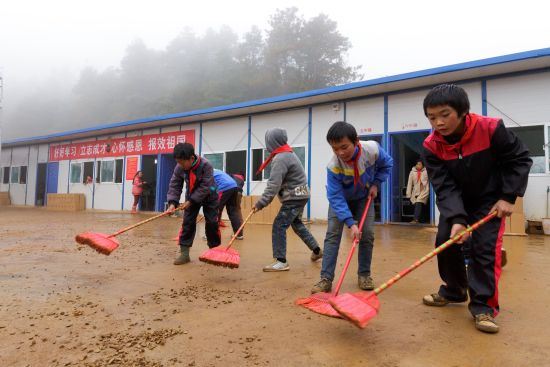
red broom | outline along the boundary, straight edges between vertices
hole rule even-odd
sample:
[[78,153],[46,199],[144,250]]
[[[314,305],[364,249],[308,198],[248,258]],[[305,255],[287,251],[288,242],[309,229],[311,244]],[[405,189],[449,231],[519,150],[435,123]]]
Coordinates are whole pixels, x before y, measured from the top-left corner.
[[124,228],[110,235],[94,232],[86,232],[78,234],[75,238],[76,242],[82,244],[87,245],[99,252],[103,254],[108,255],[118,247],[120,243],[113,237],[115,237],[125,232],[159,218],[172,214],[180,208],[173,208],[175,209],[168,210],[160,214]]
[[377,295],[429,260],[455,243],[465,234],[473,231],[496,216],[496,211],[489,214],[471,226],[468,227],[411,265],[394,276],[389,280],[371,292],[365,292],[347,293],[334,297],[329,300],[330,304],[336,309],[341,316],[360,328],[365,328],[368,322],[377,315],[379,307],[379,301]]
[[252,210],[241,225],[230,241],[228,246],[221,248],[218,246],[207,250],[200,255],[199,260],[213,265],[226,267],[231,268],[238,268],[240,261],[240,256],[237,250],[232,249],[231,247],[236,238],[240,233],[248,221],[254,213],[254,210]]
[[[314,312],[324,315],[338,318],[342,317],[332,306],[329,302],[329,300],[337,296],[341,287],[355,249],[359,241],[358,239],[354,239],[345,264],[335,289],[333,293],[325,292],[316,293],[306,298],[296,300],[295,303],[304,307]],[[359,226],[359,231],[362,232],[365,220],[372,200],[370,195],[362,215]]]

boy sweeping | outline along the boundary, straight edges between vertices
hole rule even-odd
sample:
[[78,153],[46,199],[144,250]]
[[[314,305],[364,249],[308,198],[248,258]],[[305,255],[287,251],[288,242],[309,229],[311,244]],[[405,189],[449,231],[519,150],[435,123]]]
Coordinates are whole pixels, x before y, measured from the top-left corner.
[[450,303],[466,302],[470,295],[469,311],[474,318],[476,329],[494,334],[500,329],[494,319],[499,312],[498,283],[501,271],[501,257],[502,237],[505,227],[505,217],[511,215],[516,198],[523,196],[527,185],[529,171],[532,164],[527,148],[514,134],[506,129],[501,119],[482,116],[469,112],[469,100],[465,91],[456,85],[444,84],[433,88],[424,99],[423,109],[434,130],[424,141],[424,155],[429,177],[437,196],[437,203],[440,213],[439,225],[435,246],[439,246],[471,224],[493,211],[497,211],[497,216],[478,229],[470,236],[466,234],[457,243],[470,242],[470,259],[467,271],[460,246],[453,246],[438,254],[439,274],[444,283],[437,292],[423,297],[423,304],[430,306],[444,306]]
[[272,243],[274,262],[264,267],[262,271],[267,272],[289,271],[289,267],[286,257],[286,231],[290,225],[294,231],[308,247],[312,252],[310,259],[316,261],[324,256],[316,240],[302,222],[302,216],[303,210],[309,199],[310,195],[305,171],[298,157],[293,153],[292,149],[287,143],[287,134],[285,130],[280,128],[273,128],[266,131],[265,138],[266,148],[271,154],[263,163],[257,173],[259,175],[271,160],[271,170],[267,185],[261,197],[255,204],[254,210],[259,211],[268,205],[277,194],[282,204],[280,210],[273,223],[272,230]]
[[209,248],[219,246],[221,241],[218,223],[218,196],[213,175],[213,166],[204,158],[200,157],[195,154],[193,145],[189,143],[180,143],[175,146],[173,155],[177,163],[170,181],[167,197],[170,209],[176,208],[179,204],[184,182],[186,186],[185,202],[182,204],[183,216],[182,229],[180,233],[179,242],[181,253],[179,257],[174,261],[174,265],[180,265],[190,262],[189,251],[194,239],[196,230],[196,219],[201,207],[203,208],[207,241]]
[[344,223],[350,229],[352,237],[359,240],[358,261],[358,285],[361,290],[374,290],[374,284],[371,274],[371,266],[374,238],[373,225],[375,212],[374,205],[370,206],[362,231],[357,227],[369,196],[374,199],[377,195],[381,185],[388,177],[393,165],[393,159],[374,141],[360,141],[354,126],[340,120],[332,125],[327,134],[327,140],[333,150],[334,155],[327,167],[327,197],[329,202],[328,219],[328,226],[324,243],[324,255],[322,263],[321,280],[312,288],[311,293],[331,292]]

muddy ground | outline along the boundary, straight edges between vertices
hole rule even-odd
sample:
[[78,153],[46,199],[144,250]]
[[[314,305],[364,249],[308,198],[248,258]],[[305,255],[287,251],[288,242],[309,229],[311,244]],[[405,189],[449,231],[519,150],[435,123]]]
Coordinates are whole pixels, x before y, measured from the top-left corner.
[[[439,283],[435,261],[431,261],[380,295],[381,311],[366,329],[360,330],[346,322],[321,316],[294,305],[293,300],[307,295],[319,276],[320,263],[310,263],[308,250],[294,234],[289,235],[288,258],[292,270],[282,273],[262,273],[262,267],[271,261],[271,226],[259,225],[247,227],[244,240],[235,245],[241,254],[241,267],[235,271],[198,262],[198,255],[207,248],[198,234],[191,252],[193,262],[183,266],[171,265],[178,249],[173,240],[179,229],[180,218],[164,218],[119,236],[122,246],[108,257],[73,242],[75,234],[89,230],[109,233],[148,216],[99,212],[68,213],[26,208],[0,207],[0,366],[379,366],[541,366],[550,364],[550,291],[550,236],[505,237],[509,261],[503,272],[500,284],[501,332],[493,336],[476,331],[465,304],[435,309],[421,305],[421,296],[437,289]],[[387,225],[376,227],[373,273],[377,285],[432,249],[434,230],[420,227]],[[356,291],[355,259],[342,291]],[[314,235],[321,243],[326,228],[322,225],[311,225]],[[229,229],[223,231],[224,243],[230,239]],[[342,248],[349,249],[351,242],[347,237]],[[341,254],[339,261],[339,270],[345,257]]]

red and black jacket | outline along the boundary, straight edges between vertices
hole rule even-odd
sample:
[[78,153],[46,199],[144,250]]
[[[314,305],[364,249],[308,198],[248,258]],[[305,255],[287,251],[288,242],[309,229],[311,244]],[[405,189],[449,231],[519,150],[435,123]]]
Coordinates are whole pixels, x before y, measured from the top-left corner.
[[465,132],[458,142],[452,143],[435,130],[425,139],[423,153],[428,174],[437,196],[437,204],[442,217],[454,223],[467,224],[466,219],[470,211],[474,210],[483,203],[491,202],[495,203],[501,199],[514,204],[517,197],[522,197],[526,189],[529,171],[532,164],[528,149],[512,132],[506,129],[501,119],[486,117],[471,113],[465,116]]
[[177,163],[175,167],[169,185],[167,196],[167,201],[171,204],[178,205],[183,188],[184,181],[187,188],[185,198],[194,204],[199,205],[207,202],[218,201],[218,196],[216,190],[216,186],[213,175],[213,168],[209,161],[203,157],[199,157],[191,170],[186,171]]

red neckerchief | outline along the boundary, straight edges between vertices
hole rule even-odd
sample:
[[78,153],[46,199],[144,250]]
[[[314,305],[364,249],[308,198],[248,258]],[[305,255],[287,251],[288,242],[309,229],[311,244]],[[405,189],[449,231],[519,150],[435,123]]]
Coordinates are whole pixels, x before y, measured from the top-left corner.
[[360,143],[356,146],[358,150],[358,151],[355,157],[346,162],[347,164],[351,164],[353,165],[354,175],[354,187],[360,182],[360,178],[358,164],[359,158],[361,157],[362,147]]
[[419,183],[421,182],[421,178],[422,170],[418,170],[417,168],[417,182]]
[[258,175],[262,172],[273,157],[279,153],[286,152],[293,152],[292,148],[287,144],[285,144],[272,151],[270,155],[262,164],[258,170],[256,174],[257,175]]
[[478,121],[480,116],[475,114],[467,114],[465,118],[464,127],[464,132],[462,136],[458,142],[451,144],[447,141],[445,139],[442,135],[437,132],[435,135],[439,141],[444,143],[443,146],[444,149],[451,152],[461,154],[462,148],[472,136],[473,132]]
[[189,182],[190,180],[189,187],[189,193],[192,193],[196,180],[196,176],[195,172],[194,172],[199,165],[200,161],[200,157],[198,157],[196,161],[192,166],[189,171]]

